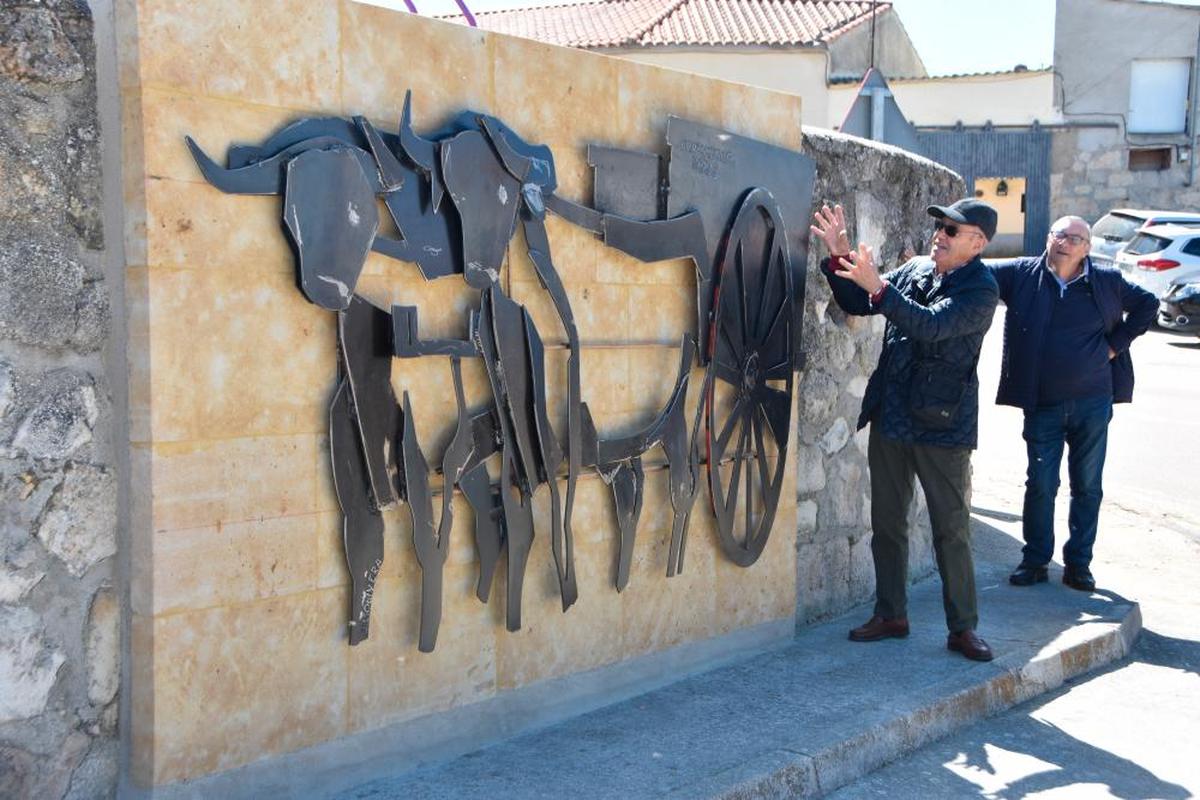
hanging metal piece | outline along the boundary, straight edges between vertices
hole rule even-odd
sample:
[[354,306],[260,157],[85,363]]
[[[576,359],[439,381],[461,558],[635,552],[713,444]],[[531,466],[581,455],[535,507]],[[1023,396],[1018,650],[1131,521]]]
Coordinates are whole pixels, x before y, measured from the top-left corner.
[[661,173],[662,165],[660,157],[655,154],[590,144],[587,149],[587,159],[594,171],[594,183],[593,200],[595,208],[599,212],[636,220],[660,220],[664,210]]
[[698,487],[698,448],[694,440],[689,449],[686,422],[686,395],[696,351],[695,340],[685,333],[680,345],[681,361],[675,387],[667,403],[650,425],[631,436],[603,439],[598,436],[590,413],[583,404],[583,456],[585,465],[593,466],[604,481],[612,487],[620,536],[617,577],[617,589],[622,590],[627,583],[642,502],[644,479],[641,456],[659,444],[667,457],[669,488],[674,513],[668,575],[673,577],[681,568],[688,520]]
[[[562,542],[562,548],[554,548],[555,557],[558,564],[564,611],[573,603],[576,595],[573,567],[573,536],[572,521],[577,480],[583,464],[582,414],[580,350],[578,333],[567,293],[550,257],[550,246],[543,219],[526,213],[521,220],[528,252],[542,287],[549,293],[567,337],[568,350],[566,407],[567,413],[567,457],[566,496],[561,516],[561,537],[557,528],[554,533],[554,543]],[[552,489],[552,500],[556,506],[557,486]],[[556,507],[553,520],[557,524],[559,517]],[[536,382],[544,387],[544,377]],[[544,408],[544,397],[540,404]]]
[[644,487],[644,474],[640,457],[635,457],[613,465],[600,465],[597,469],[601,476],[612,488],[620,537],[618,565],[615,583],[617,591],[622,591],[628,584],[636,535],[636,530],[641,511]]
[[684,453],[678,450],[678,434],[673,433],[663,441],[669,464],[670,496],[673,509],[672,535],[669,548],[667,578],[682,573],[690,515],[701,483],[700,468],[700,426],[704,410],[703,398],[707,396],[709,388],[709,373],[706,372],[689,439],[685,430],[683,434]]
[[481,602],[487,603],[494,574],[505,541],[503,507],[498,493],[492,489],[488,473],[484,465],[480,464],[461,474],[458,484],[475,514],[475,541],[477,554],[479,558],[479,575],[475,594]]
[[510,632],[521,629],[523,586],[525,573],[534,535],[532,512],[532,496],[521,491],[514,479],[515,466],[512,451],[507,448],[502,454],[502,462],[499,494],[504,514],[505,543],[507,550],[507,572],[506,627]]
[[364,149],[366,145],[356,124],[349,120],[338,117],[315,117],[300,119],[281,128],[259,145],[234,145],[227,148],[226,167],[231,170],[240,168],[272,158],[286,149],[303,142],[309,142],[311,147],[312,142],[327,139]]
[[[705,399],[709,486],[721,547],[730,559],[744,567],[754,563],[763,551],[774,520],[783,480],[791,411],[793,362],[791,265],[782,217],[772,195],[762,188],[748,192],[731,227],[718,274],[719,288],[716,317],[710,333],[711,378]],[[722,389],[723,401],[716,396],[719,385]]]
[[[694,210],[701,216],[706,234],[708,265],[715,265],[721,254],[721,243],[738,212],[744,195],[751,188],[764,188],[773,195],[784,221],[810,219],[815,177],[815,161],[801,153],[737,135],[715,127],[670,115],[667,122],[667,142],[670,150],[667,216],[672,217]],[[801,222],[783,230],[791,260],[793,354],[796,369],[802,368],[803,359],[801,338],[805,282],[803,272],[807,259],[809,231],[807,224]],[[698,305],[702,327],[708,325],[713,286],[698,286]],[[702,348],[701,361],[706,364],[710,356],[706,345]]]
[[348,380],[342,377],[331,401],[329,416],[330,455],[335,491],[343,517],[342,532],[344,553],[351,580],[351,598],[349,622],[349,644],[356,645],[368,638],[371,608],[376,580],[383,562],[383,520],[371,499],[359,434]]
[[401,188],[411,174],[410,170],[406,169],[384,141],[381,134],[364,116],[354,116],[354,122],[365,140],[374,159],[380,181],[381,191],[386,192],[392,192]]
[[403,480],[397,460],[397,445],[403,422],[391,384],[391,366],[392,354],[391,329],[392,321],[388,313],[356,295],[338,317],[339,346],[342,360],[346,368],[371,490],[377,506],[383,508],[393,505],[401,498]]
[[406,90],[398,135],[400,149],[426,179],[431,189],[431,198],[430,205],[433,212],[439,211],[444,190],[440,175],[440,160],[437,153],[437,143],[423,138],[413,132],[411,117],[411,90]]
[[443,486],[442,491],[442,508],[437,537],[439,543],[448,541],[454,518],[453,502],[454,488],[462,478],[464,470],[470,461],[475,447],[470,418],[467,413],[461,373],[461,363],[459,358],[451,357],[451,369],[454,386],[457,414],[457,424],[454,435],[443,454],[442,463]]
[[420,339],[418,332],[418,308],[413,306],[392,305],[392,312],[394,355],[399,358],[410,358],[431,355],[451,356],[457,358],[479,356],[474,340],[474,333],[478,319],[473,311],[469,318],[468,339]]
[[521,624],[521,603],[524,572],[534,533],[532,518],[532,492],[538,473],[528,401],[529,370],[524,333],[524,310],[493,287],[483,292],[479,321],[479,341],[493,395],[496,399],[502,440],[500,492],[508,554],[506,621],[509,630],[518,630]]
[[463,275],[468,285],[478,289],[486,289],[497,281],[516,223],[520,183],[506,171],[498,160],[483,133],[469,129],[442,143],[440,148],[442,173],[446,187],[462,222]]
[[548,419],[543,344],[528,313],[523,311],[530,367],[533,415],[538,446],[539,466],[538,483],[548,483],[551,499],[552,549],[564,612],[578,599],[578,592],[575,574],[572,533],[569,525],[564,524],[558,482],[558,471],[563,455]]
[[449,543],[449,519],[443,519],[443,524],[435,534],[433,519],[432,496],[429,484],[429,468],[416,437],[409,395],[405,392],[403,398],[404,427],[401,439],[405,478],[405,497],[412,521],[414,545],[418,562],[422,570],[419,648],[420,652],[432,652],[435,646],[441,619],[443,574]]
[[331,310],[343,310],[349,303],[379,225],[379,217],[374,194],[357,159],[348,148],[333,150],[308,150],[287,162],[287,189],[284,201],[284,220],[298,258],[300,287],[310,302]]

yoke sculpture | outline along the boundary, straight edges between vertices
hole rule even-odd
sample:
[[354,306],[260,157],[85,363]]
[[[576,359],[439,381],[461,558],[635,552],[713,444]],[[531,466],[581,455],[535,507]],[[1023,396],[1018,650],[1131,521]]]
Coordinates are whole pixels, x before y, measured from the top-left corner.
[[[188,137],[187,143],[206,180],[226,193],[283,195],[283,223],[296,257],[298,287],[312,303],[338,313],[338,382],[330,408],[330,449],[352,587],[349,642],[367,639],[374,585],[383,560],[383,510],[403,501],[411,514],[415,550],[422,573],[419,649],[434,649],[441,617],[442,580],[457,487],[475,514],[474,537],[480,564],[476,595],[486,603],[501,555],[507,553],[507,629],[520,628],[523,579],[534,535],[532,497],[544,485],[549,491],[553,553],[564,612],[578,599],[573,550],[572,514],[578,477],[587,466],[611,487],[620,536],[616,589],[627,586],[644,488],[643,456],[656,445],[665,452],[673,517],[667,576],[682,570],[689,520],[704,470],[722,551],[735,563],[749,567],[763,551],[772,527],[784,476],[803,307],[803,273],[814,173],[811,160],[800,154],[675,117],[668,118],[666,156],[591,145],[586,152],[595,175],[590,206],[559,196],[550,148],[529,144],[497,118],[468,110],[428,137],[414,133],[408,93],[396,135],[380,131],[364,118],[305,118],[278,131],[259,146],[230,146],[222,168]],[[581,345],[567,293],[554,265],[545,223],[547,211],[596,234],[607,245],[646,262],[689,257],[695,264],[698,331],[682,332],[679,369],[673,393],[650,425],[631,436],[601,436],[580,390]],[[417,264],[426,280],[458,278],[481,294],[464,339],[421,339],[416,306],[377,307],[354,292],[369,251]],[[391,383],[392,358],[450,357],[458,424],[434,471],[442,475],[441,514],[435,521],[431,468],[417,439],[408,391],[397,401]],[[549,420],[544,342],[528,311],[503,293],[499,279],[507,249],[519,223],[533,266],[566,334],[566,421],[557,427]],[[485,408],[467,409],[461,373],[462,358],[483,358],[492,396]],[[685,407],[694,362],[708,367],[690,426]],[[400,235],[382,234],[379,198]],[[499,453],[499,476],[490,475],[485,461]]]

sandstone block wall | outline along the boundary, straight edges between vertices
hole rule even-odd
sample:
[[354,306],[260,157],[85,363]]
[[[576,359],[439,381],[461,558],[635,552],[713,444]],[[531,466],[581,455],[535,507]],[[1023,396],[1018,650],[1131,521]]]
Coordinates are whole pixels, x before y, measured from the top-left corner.
[[101,187],[93,27],[87,4],[68,0],[12,1],[0,4],[0,292],[0,797],[91,798],[109,796],[116,786],[120,591],[115,578],[117,502],[110,379],[103,357],[110,328],[109,286],[103,271],[105,239],[100,217]]
[[[386,514],[386,561],[374,597],[371,639],[355,649],[345,644],[349,584],[340,550],[340,518],[327,467],[327,406],[335,378],[334,315],[308,304],[296,289],[277,198],[226,196],[204,182],[182,142],[187,133],[218,158],[230,143],[255,142],[302,115],[367,115],[381,128],[395,130],[405,89],[411,88],[417,131],[434,131],[450,114],[469,108],[496,115],[528,139],[554,149],[561,195],[588,201],[587,142],[660,151],[669,112],[785,146],[799,148],[800,98],[499,36],[351,2],[277,1],[269,16],[250,0],[198,4],[187,0],[131,1],[118,8],[124,126],[132,491],[132,739],[134,780],[143,786],[178,781],[481,700],[519,687],[773,621],[791,621],[796,604],[794,481],[787,481],[770,546],[755,566],[743,570],[720,556],[704,495],[693,513],[684,574],[665,579],[671,519],[663,471],[650,471],[630,586],[619,595],[613,588],[617,538],[607,487],[592,475],[581,478],[574,519],[580,600],[567,614],[561,613],[543,509],[526,579],[523,630],[504,630],[501,580],[486,607],[472,596],[476,567],[467,511],[459,510],[447,567],[441,633],[434,654],[416,652],[418,574],[406,509]],[[591,235],[551,218],[549,234],[583,340],[583,393],[603,433],[625,432],[649,422],[671,392],[681,333],[695,330],[695,290],[690,261],[645,265],[603,248]],[[413,265],[371,256],[358,291],[372,300],[420,305],[422,336],[462,336],[477,295],[454,277],[426,283]],[[394,388],[411,392],[419,439],[429,454],[440,454],[454,422],[448,360],[395,361]],[[529,307],[549,348],[547,372],[561,379],[562,334],[517,237],[502,278],[508,294]],[[478,407],[486,384],[480,363],[467,363],[467,401]],[[695,405],[702,375],[696,370],[689,405]]]
[[[15,0],[0,8],[0,389],[0,796],[101,797],[117,786],[119,664],[131,666],[133,778],[142,785],[196,776],[496,695],[500,692],[769,620],[821,620],[871,596],[865,438],[853,431],[859,400],[879,348],[881,321],[847,319],[834,306],[810,256],[805,334],[808,368],[800,375],[796,443],[782,512],[768,552],[749,573],[723,561],[700,497],[683,576],[663,578],[670,519],[661,473],[650,473],[631,587],[618,596],[611,587],[616,534],[605,486],[590,477],[581,482],[577,517],[581,604],[562,616],[545,536],[538,537],[526,585],[526,628],[506,634],[500,605],[481,606],[471,596],[475,560],[462,512],[448,566],[443,634],[434,656],[416,653],[416,570],[404,511],[388,515],[387,554],[370,644],[351,650],[343,641],[347,585],[328,474],[324,416],[333,373],[333,318],[300,299],[292,282],[292,260],[278,226],[278,199],[225,196],[203,183],[181,143],[187,132],[217,156],[229,142],[256,140],[299,115],[365,113],[383,128],[394,126],[404,88],[413,88],[417,130],[429,130],[461,107],[491,112],[555,151],[563,195],[586,200],[585,142],[658,149],[671,112],[808,152],[818,163],[817,198],[844,202],[855,236],[894,251],[928,233],[924,204],[958,197],[962,183],[938,166],[864,141],[799,127],[801,99],[489,36],[354,4],[283,2],[268,19],[258,3],[117,2],[125,181],[123,197],[107,198],[126,210],[128,334],[114,329],[107,296],[120,281],[105,276],[92,23],[84,2]],[[634,263],[552,217],[550,234],[585,343],[602,346],[584,350],[584,394],[606,433],[638,426],[665,400],[675,368],[677,336],[694,327],[694,293],[685,263]],[[425,284],[411,266],[372,257],[362,287],[371,299],[421,304],[423,336],[460,335],[474,296],[449,280]],[[448,435],[449,370],[441,363],[396,362],[395,388],[412,392],[422,444],[437,453]],[[505,275],[507,291],[530,307],[550,347],[551,369],[564,358],[550,306],[516,240]],[[117,556],[117,461],[132,461],[130,551]],[[129,348],[130,436],[114,417],[111,356]],[[914,576],[933,569],[927,530],[915,511]],[[128,596],[133,636],[122,651],[118,623]],[[483,373],[468,369],[469,393],[481,397]],[[116,567],[118,557],[133,562],[132,577]]]
[[[838,308],[818,267],[823,251],[819,244],[810,249],[807,282],[804,339],[809,361],[800,383],[797,465],[798,573],[798,622],[804,623],[826,618],[873,598],[874,576],[870,547],[870,488],[866,457],[868,429],[854,431],[866,382],[878,359],[884,325],[883,317],[849,317]],[[925,209],[931,203],[943,204],[965,196],[961,177],[940,165],[898,149],[830,131],[805,127],[803,150],[816,161],[818,179],[814,203],[843,204],[852,242],[864,241],[874,248],[882,268],[893,268],[903,262],[906,247],[925,253],[933,227]],[[924,498],[918,486],[911,514],[910,579],[926,575],[935,568]]]

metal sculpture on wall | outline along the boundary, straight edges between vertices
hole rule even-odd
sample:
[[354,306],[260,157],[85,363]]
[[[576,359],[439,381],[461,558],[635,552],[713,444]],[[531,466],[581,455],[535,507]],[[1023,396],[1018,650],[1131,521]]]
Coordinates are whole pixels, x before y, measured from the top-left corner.
[[[506,625],[519,630],[523,581],[534,535],[533,496],[548,487],[553,558],[564,612],[578,599],[571,521],[578,479],[590,467],[611,488],[619,537],[617,591],[628,583],[645,482],[644,455],[656,446],[664,451],[673,517],[667,576],[682,571],[690,515],[701,483],[706,481],[723,553],[744,567],[760,557],[775,519],[785,467],[795,370],[802,366],[800,338],[807,228],[814,177],[812,161],[801,154],[674,117],[668,118],[666,156],[591,145],[587,157],[595,173],[592,205],[558,196],[554,157],[548,147],[529,144],[495,117],[465,111],[428,139],[413,132],[410,93],[396,135],[380,131],[364,118],[308,118],[285,127],[259,146],[230,146],[223,168],[189,138],[187,143],[206,180],[226,193],[282,195],[284,228],[296,256],[298,287],[312,303],[338,313],[339,381],[330,406],[330,450],[352,585],[350,644],[367,639],[374,586],[383,559],[383,510],[403,501],[409,509],[421,579],[420,651],[434,649],[441,617],[442,582],[457,487],[472,509],[479,568],[476,595],[486,603],[501,555],[506,555]],[[580,391],[581,344],[567,293],[554,264],[545,223],[547,211],[596,234],[605,244],[645,262],[690,257],[697,277],[697,331],[682,333],[679,370],[670,398],[650,425],[633,435],[603,438]],[[463,339],[420,339],[417,307],[378,308],[355,292],[370,251],[417,265],[426,280],[458,276],[480,294]],[[449,356],[458,423],[440,461],[441,515],[434,523],[435,490],[407,390],[399,402],[392,388],[391,359]],[[519,223],[531,262],[566,334],[564,438],[550,420],[544,343],[529,312],[501,290],[500,271]],[[492,395],[483,408],[467,409],[460,360],[481,357]],[[685,405],[695,363],[708,367],[690,426]],[[399,235],[383,234],[379,200]],[[486,462],[498,455],[499,475],[492,476]]]

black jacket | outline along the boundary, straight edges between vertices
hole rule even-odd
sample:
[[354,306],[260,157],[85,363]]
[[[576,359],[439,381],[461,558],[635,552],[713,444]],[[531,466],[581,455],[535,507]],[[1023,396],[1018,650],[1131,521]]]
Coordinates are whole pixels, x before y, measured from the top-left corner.
[[[846,313],[857,315],[883,314],[887,320],[882,351],[877,365],[868,382],[858,423],[859,430],[871,421],[881,424],[884,437],[911,443],[951,447],[975,447],[977,443],[978,411],[978,383],[976,366],[983,339],[991,323],[998,300],[997,281],[978,258],[944,276],[939,286],[933,290],[935,267],[930,257],[917,257],[884,276],[889,284],[878,306],[872,307],[867,293],[851,281],[831,274],[827,258],[821,264],[837,303]],[[967,388],[952,428],[943,431],[924,428],[912,419],[908,403],[913,361],[923,357],[937,357],[960,375]]]
[[[1047,254],[1038,256],[989,261],[987,265],[997,282],[1001,299],[1007,306],[1004,327],[1003,353],[997,403],[1029,409],[1037,406],[1041,346],[1058,287],[1046,264]],[[1099,313],[1103,319],[1109,345],[1118,355],[1110,362],[1112,370],[1113,401],[1118,403],[1131,401],[1134,383],[1133,365],[1128,349],[1133,339],[1145,333],[1153,322],[1159,303],[1152,293],[1129,282],[1117,268],[1097,266],[1088,258],[1088,276]]]

